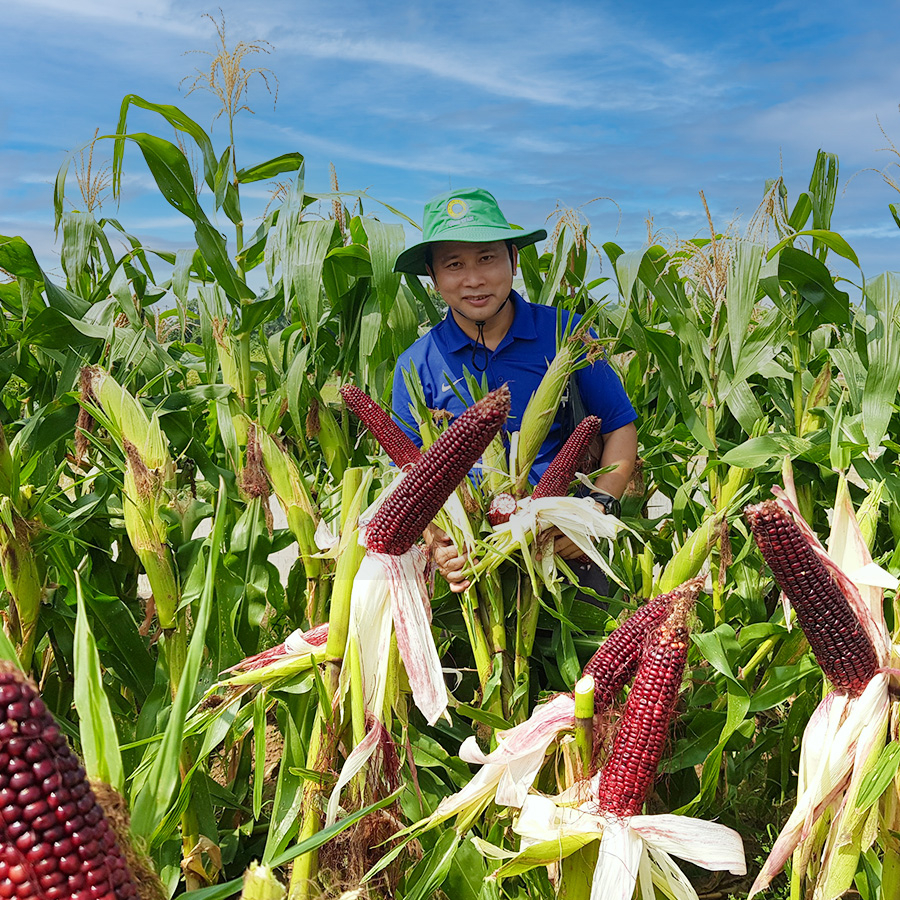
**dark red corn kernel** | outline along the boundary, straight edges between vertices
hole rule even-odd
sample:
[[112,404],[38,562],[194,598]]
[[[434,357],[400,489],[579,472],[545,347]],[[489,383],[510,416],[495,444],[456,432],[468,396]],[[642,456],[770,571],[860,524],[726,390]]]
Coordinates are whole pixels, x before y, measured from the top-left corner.
[[389,413],[363,391],[354,385],[345,385],[340,390],[344,403],[363,423],[393,462],[400,468],[418,463],[422,456],[421,451],[402,429],[394,422]]
[[[87,825],[94,825],[102,821],[103,817],[102,810],[95,804],[85,815],[84,820]],[[111,842],[114,843],[114,838]]]
[[837,691],[853,696],[860,695],[878,668],[877,654],[873,645],[843,592],[788,512],[777,501],[767,501],[747,508],[744,512],[758,546],[778,585],[790,601],[818,663]]
[[504,424],[510,408],[510,396],[508,387],[504,386],[488,394],[458,417],[410,470],[403,480],[387,498],[366,528],[366,545],[369,550],[398,556],[410,549]]
[[588,416],[579,423],[543,474],[532,492],[532,498],[538,498],[552,496],[565,496],[577,472],[584,461],[591,443],[599,431],[601,421],[595,416]]
[[41,742],[32,742],[29,743],[25,753],[25,758],[27,762],[35,763],[46,758],[49,752],[45,745]]
[[39,736],[42,729],[40,723],[32,719],[21,722],[20,733],[24,738],[33,738]]
[[38,818],[32,823],[35,830],[41,831],[45,840],[52,841],[61,839],[64,835],[64,829],[57,823],[57,819],[55,811],[51,810],[44,816]]
[[16,790],[26,787],[34,782],[34,777],[30,766],[25,760],[17,758],[12,758],[7,768],[10,777],[9,782],[9,786]]
[[54,763],[52,759],[46,758],[34,763],[32,770],[36,779],[41,780],[44,784],[44,790],[55,790],[55,786],[51,786],[47,784],[47,780],[54,776],[59,779],[59,775],[56,771]]
[[674,712],[686,663],[689,640],[685,622],[696,598],[696,592],[686,591],[673,604],[670,613],[660,627],[648,637],[609,757],[601,773],[598,796],[600,810],[617,816],[626,817],[639,814],[654,779],[667,737],[669,723]]
[[23,756],[31,742],[25,737],[17,736],[10,739],[6,745],[6,752],[8,752],[10,756],[15,757]]
[[0,704],[10,704],[20,700],[21,694],[17,684],[2,684],[0,687]]

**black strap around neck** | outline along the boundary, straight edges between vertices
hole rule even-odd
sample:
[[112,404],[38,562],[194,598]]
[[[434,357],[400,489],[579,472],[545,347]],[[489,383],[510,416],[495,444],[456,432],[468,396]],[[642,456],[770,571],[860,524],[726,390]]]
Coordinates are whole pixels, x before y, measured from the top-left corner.
[[[512,295],[510,294],[494,314],[484,320],[478,320],[472,319],[457,310],[455,312],[477,326],[477,333],[474,345],[473,344],[471,363],[473,368],[480,373],[486,372],[489,361],[489,351],[486,345],[484,337],[484,328],[488,321],[493,318],[501,312],[510,300]],[[483,360],[483,365],[479,365],[479,358]]]

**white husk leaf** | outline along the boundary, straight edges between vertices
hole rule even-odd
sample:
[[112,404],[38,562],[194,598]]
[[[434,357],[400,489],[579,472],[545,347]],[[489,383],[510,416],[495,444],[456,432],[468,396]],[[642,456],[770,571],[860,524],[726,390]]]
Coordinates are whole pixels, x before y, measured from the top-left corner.
[[442,669],[429,622],[429,604],[424,576],[425,558],[416,546],[400,556],[368,552],[381,565],[389,587],[392,615],[399,651],[405,667],[416,705],[431,726],[446,713],[448,697]]
[[631,900],[639,873],[643,847],[643,840],[628,827],[627,823],[612,819],[607,822],[600,843],[598,858],[593,877],[590,900]]
[[681,815],[664,814],[651,816],[632,816],[629,825],[644,838],[648,845],[712,871],[727,871],[737,875],[746,874],[746,868],[742,840],[737,832],[721,824]]
[[[380,718],[384,702],[392,625],[390,592],[384,570],[379,561],[367,554],[363,559],[352,587],[348,636],[348,647],[353,644],[359,654],[361,668],[365,707]],[[340,685],[341,697],[345,697],[349,688],[350,666],[346,665],[341,668]]]

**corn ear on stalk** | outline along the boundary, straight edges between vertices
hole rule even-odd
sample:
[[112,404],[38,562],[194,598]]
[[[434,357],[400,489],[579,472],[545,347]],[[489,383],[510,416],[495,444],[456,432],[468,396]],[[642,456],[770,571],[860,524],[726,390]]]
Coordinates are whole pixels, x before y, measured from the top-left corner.
[[5,586],[14,604],[14,630],[18,632],[20,660],[26,669],[30,666],[35,640],[35,634],[43,593],[43,579],[40,574],[37,557],[32,546],[32,539],[35,526],[27,521],[15,510],[9,497],[3,496],[0,500],[0,564]]
[[123,503],[125,525],[130,541],[144,568],[152,589],[160,624],[165,629],[174,627],[179,594],[173,560],[167,542],[167,526],[160,513],[161,508],[166,505],[175,486],[173,462],[156,414],[149,418],[140,403],[107,373],[98,367],[89,367],[91,397],[107,417],[112,434],[122,449],[126,460]]
[[368,429],[381,447],[398,467],[402,468],[408,465],[413,465],[421,459],[421,451],[402,429],[394,422],[389,413],[364,392],[354,385],[345,385],[339,390],[346,405]]
[[639,815],[656,774],[681,686],[689,645],[687,618],[696,600],[696,591],[692,588],[680,593],[662,625],[648,638],[610,755],[601,773],[598,794],[600,811],[623,817]]
[[553,496],[565,496],[577,472],[585,460],[591,443],[599,432],[601,422],[597,416],[587,416],[576,427],[538,482],[532,494],[533,498]]
[[787,596],[796,612],[798,620],[823,671],[837,690],[852,696],[860,695],[877,670],[878,662],[875,648],[844,593],[811,547],[809,541],[790,516],[777,501],[770,500],[747,508],[745,514],[764,559],[771,569],[779,586]]
[[129,849],[122,846],[86,778],[85,772],[31,682],[12,666],[0,663],[0,896],[39,900],[121,900],[163,895],[153,874],[142,870],[138,882],[129,860]]
[[618,693],[635,674],[648,636],[663,623],[677,603],[694,603],[701,589],[704,578],[694,578],[675,589],[650,600],[618,626],[607,638],[584,667],[583,675],[593,677],[595,687],[594,694],[595,714],[600,714],[609,708]]
[[519,495],[525,491],[528,484],[528,474],[553,423],[570,377],[578,363],[578,354],[572,342],[565,342],[550,364],[537,389],[530,399],[523,415],[516,448],[515,469],[516,474],[515,489]]
[[278,879],[270,867],[253,862],[244,874],[243,887],[240,900],[282,900],[286,895],[286,889]]

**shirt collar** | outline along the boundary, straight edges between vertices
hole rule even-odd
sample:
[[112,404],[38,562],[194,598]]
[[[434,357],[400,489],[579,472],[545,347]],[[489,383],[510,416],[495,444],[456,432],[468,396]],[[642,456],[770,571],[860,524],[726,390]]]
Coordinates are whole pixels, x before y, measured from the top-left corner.
[[[497,351],[506,346],[515,339],[528,340],[533,340],[537,338],[537,331],[531,306],[515,291],[511,291],[511,301],[514,309],[514,317],[510,327],[498,346]],[[458,351],[471,347],[473,343],[472,338],[465,334],[453,316],[452,311],[448,309],[443,325],[444,337],[449,350]]]

